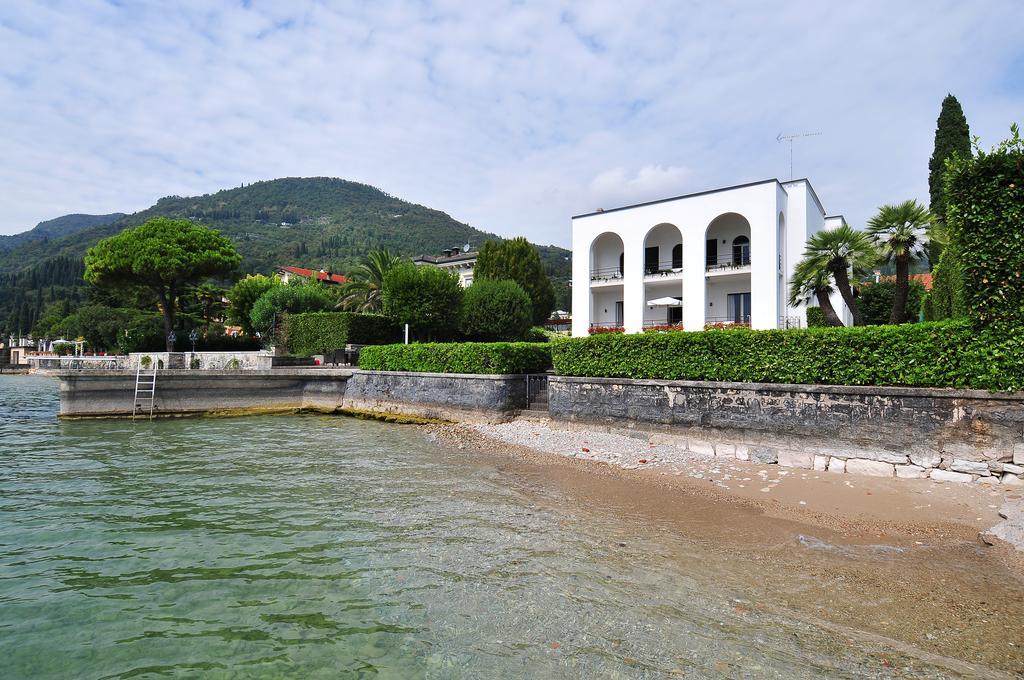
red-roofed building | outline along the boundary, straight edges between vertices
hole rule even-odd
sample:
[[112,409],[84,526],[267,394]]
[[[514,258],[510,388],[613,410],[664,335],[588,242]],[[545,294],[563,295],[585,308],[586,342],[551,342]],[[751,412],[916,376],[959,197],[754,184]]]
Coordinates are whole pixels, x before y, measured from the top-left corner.
[[320,281],[327,284],[341,284],[346,282],[347,278],[343,275],[330,273],[324,270],[317,271],[310,269],[291,266],[278,267],[277,271],[283,283],[288,283],[292,277],[302,277],[308,279],[314,276]]
[[[925,290],[930,291],[933,285],[932,272],[924,272],[926,273],[911,274],[908,278],[912,281],[918,281],[924,286]],[[878,275],[876,277],[876,281],[894,282],[896,278],[895,275],[884,276]]]

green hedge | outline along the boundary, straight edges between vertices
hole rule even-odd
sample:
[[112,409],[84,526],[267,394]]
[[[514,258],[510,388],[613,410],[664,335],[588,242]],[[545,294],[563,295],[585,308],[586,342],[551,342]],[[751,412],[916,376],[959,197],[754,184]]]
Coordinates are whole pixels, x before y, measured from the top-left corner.
[[302,355],[320,354],[342,348],[347,344],[375,345],[392,343],[398,340],[400,336],[399,329],[392,321],[381,315],[346,312],[313,312],[287,315],[284,325],[284,335],[289,349],[292,353]]
[[555,371],[560,375],[644,379],[676,379],[749,382],[891,386],[954,387],[1012,391],[1024,389],[1024,334],[993,328],[978,330],[965,321],[850,328],[817,328],[793,330],[737,330],[624,335],[608,334],[552,342],[552,354]]
[[551,344],[520,342],[497,342],[493,343],[428,343],[404,345],[398,344],[363,348],[360,352],[359,368],[369,370],[451,373],[498,374],[541,373],[551,368]]
[[945,192],[947,205],[947,222],[952,243],[958,252],[963,274],[963,299],[969,316],[982,322],[1007,321],[1024,325],[1024,181],[1024,140],[1014,124],[1011,137],[987,153],[979,149],[976,156],[951,159],[947,164]]

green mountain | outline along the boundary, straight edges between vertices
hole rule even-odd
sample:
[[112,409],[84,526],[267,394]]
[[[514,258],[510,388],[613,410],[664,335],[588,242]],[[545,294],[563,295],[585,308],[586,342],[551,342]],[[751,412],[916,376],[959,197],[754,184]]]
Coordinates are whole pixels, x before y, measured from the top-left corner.
[[[81,281],[81,260],[87,250],[99,240],[157,216],[184,218],[215,229],[233,240],[243,259],[242,272],[270,272],[279,265],[293,265],[344,273],[366,252],[383,247],[401,255],[439,254],[441,250],[469,243],[474,249],[500,237],[460,222],[443,212],[407,202],[371,186],[339,179],[319,178],[287,178],[265,181],[195,197],[166,196],[146,210],[43,238],[24,239],[0,254],[0,332],[28,331],[46,303],[67,299],[77,305],[87,293]],[[544,264],[556,287],[558,308],[569,309],[570,251],[554,246],[539,246]],[[81,221],[59,219],[53,221],[81,225]],[[8,238],[24,237],[34,231]]]
[[0,252],[10,250],[26,242],[51,239],[57,238],[78,232],[95,226],[108,224],[127,216],[123,213],[113,213],[106,215],[72,214],[66,215],[50,220],[38,223],[34,228],[28,231],[13,235],[0,235]]

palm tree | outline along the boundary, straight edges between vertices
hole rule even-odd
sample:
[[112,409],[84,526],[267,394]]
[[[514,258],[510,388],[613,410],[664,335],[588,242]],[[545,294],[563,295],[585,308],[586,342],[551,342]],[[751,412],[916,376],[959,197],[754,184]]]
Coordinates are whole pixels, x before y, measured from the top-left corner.
[[898,324],[906,322],[906,306],[909,289],[909,271],[911,259],[923,256],[928,242],[927,229],[933,220],[929,210],[915,200],[908,200],[896,205],[882,205],[875,216],[868,221],[867,231],[878,247],[884,262],[895,262],[896,275],[894,300],[889,323]]
[[844,325],[838,316],[831,302],[830,296],[835,290],[832,284],[832,276],[830,272],[822,269],[812,260],[804,258],[796,265],[790,286],[789,297],[789,304],[794,307],[803,304],[807,304],[812,297],[816,299],[828,325],[840,327]]
[[383,283],[385,276],[395,266],[403,262],[403,258],[392,254],[385,250],[370,251],[350,273],[346,282],[341,286],[340,300],[336,308],[350,311],[367,312],[379,312],[381,308]]
[[851,311],[854,326],[864,325],[862,315],[855,300],[850,278],[850,270],[858,271],[869,268],[877,262],[878,255],[871,238],[868,234],[854,229],[845,224],[836,228],[815,232],[808,240],[803,259],[809,268],[830,274],[846,305]]

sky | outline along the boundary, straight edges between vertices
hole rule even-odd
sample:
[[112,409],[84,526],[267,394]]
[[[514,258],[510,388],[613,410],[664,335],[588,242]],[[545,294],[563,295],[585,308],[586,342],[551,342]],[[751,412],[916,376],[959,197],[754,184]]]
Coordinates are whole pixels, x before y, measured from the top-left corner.
[[204,194],[258,180],[289,176],[334,176],[375,185],[390,194],[441,210],[480,229],[568,246],[572,214],[768,178],[790,179],[788,144],[775,141],[779,134],[821,132],[794,143],[794,176],[810,178],[827,211],[861,227],[879,205],[914,198],[927,202],[927,169],[940,102],[949,91],[959,97],[974,135],[988,148],[1007,136],[1011,122],[1024,123],[1024,4],[1020,0],[840,2],[585,2],[391,1],[353,2],[144,0],[3,1],[0,13],[0,233],[16,233],[64,213],[134,212],[164,196]]

